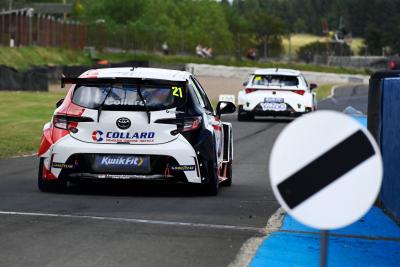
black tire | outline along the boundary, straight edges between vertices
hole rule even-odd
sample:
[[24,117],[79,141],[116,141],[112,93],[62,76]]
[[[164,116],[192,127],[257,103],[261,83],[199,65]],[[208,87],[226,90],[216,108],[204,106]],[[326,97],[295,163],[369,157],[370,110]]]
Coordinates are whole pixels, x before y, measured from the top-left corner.
[[48,181],[43,179],[43,169],[44,159],[40,158],[39,162],[38,181],[38,187],[40,191],[45,192],[61,192],[65,190],[67,186],[67,182],[66,181],[61,179],[53,180]]
[[227,179],[221,183],[222,186],[226,186],[228,187],[232,185],[232,161],[229,161],[227,164]]
[[238,110],[238,121],[249,121],[254,119],[254,115],[247,113],[249,112],[243,111],[243,110],[241,106],[240,106]]
[[216,165],[213,161],[209,161],[208,164],[208,181],[207,183],[203,185],[203,191],[205,195],[212,196],[216,196],[218,193],[219,187],[219,183]]

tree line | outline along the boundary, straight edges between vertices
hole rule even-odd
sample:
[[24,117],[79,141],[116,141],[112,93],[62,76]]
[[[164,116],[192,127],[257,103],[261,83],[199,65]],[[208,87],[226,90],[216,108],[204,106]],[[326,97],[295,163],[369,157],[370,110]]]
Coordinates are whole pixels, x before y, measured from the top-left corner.
[[[199,44],[206,47],[212,47],[216,54],[231,55],[244,55],[249,48],[256,48],[261,56],[276,57],[282,54],[282,39],[294,33],[308,33],[318,35],[324,35],[328,31],[339,31],[346,35],[365,39],[363,53],[378,55],[384,50],[392,54],[400,52],[400,28],[398,22],[400,11],[400,0],[237,0],[93,0],[67,0],[74,5],[72,18],[84,21],[89,27],[89,40],[96,46],[122,47],[127,49],[144,50],[159,50],[163,43],[167,43],[171,52],[193,53],[195,48]],[[13,0],[15,4],[21,3],[46,2],[63,2],[63,0]],[[0,0],[0,4],[5,7],[9,4],[8,0]]]

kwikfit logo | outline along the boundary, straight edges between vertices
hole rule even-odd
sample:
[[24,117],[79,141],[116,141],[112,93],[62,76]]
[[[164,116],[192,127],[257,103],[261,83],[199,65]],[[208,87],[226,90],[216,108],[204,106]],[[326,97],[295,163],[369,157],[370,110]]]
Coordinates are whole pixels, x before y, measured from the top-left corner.
[[139,157],[116,157],[104,156],[101,161],[101,165],[107,166],[112,165],[125,165],[140,166],[142,165],[144,161],[143,158]]

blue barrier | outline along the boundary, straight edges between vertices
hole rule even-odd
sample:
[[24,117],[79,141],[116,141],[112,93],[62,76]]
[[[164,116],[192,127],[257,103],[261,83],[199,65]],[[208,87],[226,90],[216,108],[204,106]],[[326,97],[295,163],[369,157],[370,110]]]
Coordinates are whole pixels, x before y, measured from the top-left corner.
[[382,88],[381,107],[381,114],[380,144],[383,158],[384,170],[384,176],[383,183],[380,195],[380,200],[386,210],[398,220],[400,219],[400,78],[387,78],[383,80]]

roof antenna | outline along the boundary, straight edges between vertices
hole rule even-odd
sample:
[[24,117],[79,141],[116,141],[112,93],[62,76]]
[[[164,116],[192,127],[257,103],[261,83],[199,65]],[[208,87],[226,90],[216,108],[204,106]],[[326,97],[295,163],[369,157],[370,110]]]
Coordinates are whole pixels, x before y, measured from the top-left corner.
[[275,71],[278,72],[279,68],[277,67]]
[[135,69],[135,63],[130,70],[130,71],[134,71]]

